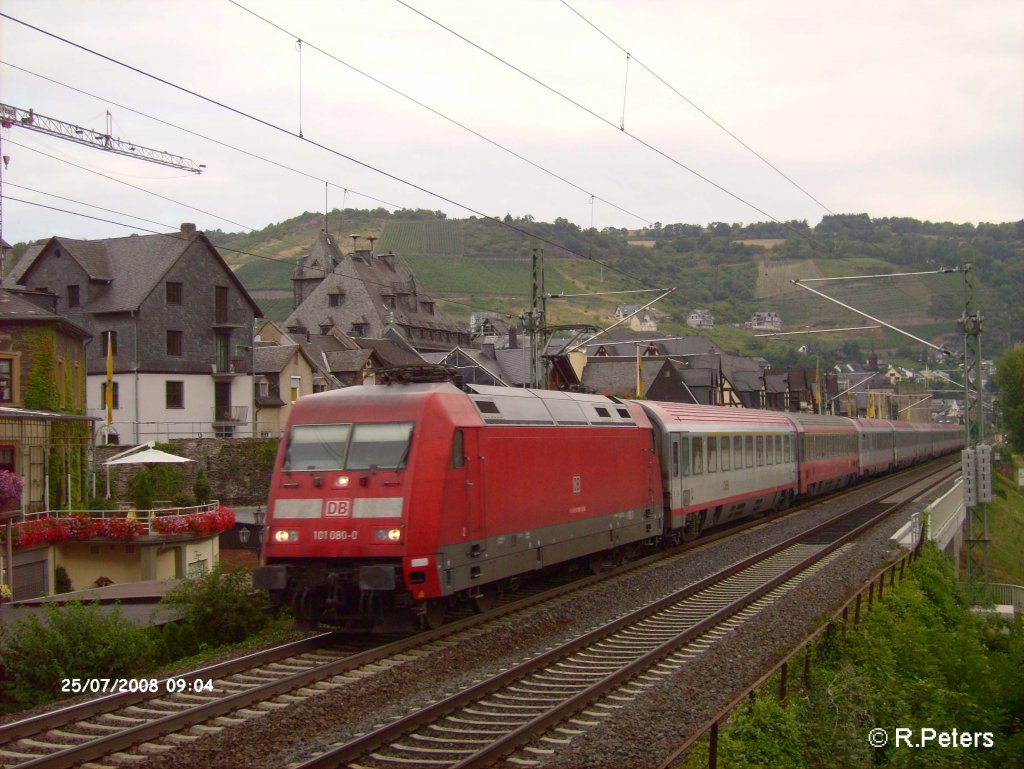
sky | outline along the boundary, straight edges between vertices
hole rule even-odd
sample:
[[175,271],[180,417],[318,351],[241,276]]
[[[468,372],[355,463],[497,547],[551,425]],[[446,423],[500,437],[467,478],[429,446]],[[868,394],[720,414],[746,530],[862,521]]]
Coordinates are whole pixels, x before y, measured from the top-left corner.
[[112,136],[206,165],[201,175],[117,156],[14,126],[3,130],[3,239],[12,244],[56,235],[92,239],[177,229],[182,221],[234,233],[261,228],[308,211],[341,208],[428,208],[452,217],[526,215],[549,222],[561,216],[583,227],[641,228],[652,224],[807,220],[812,226],[832,212],[959,222],[1012,222],[1024,217],[1024,4],[1018,0],[810,2],[631,0],[140,0],[87,3],[65,0],[0,0],[0,102],[104,133],[109,117]]

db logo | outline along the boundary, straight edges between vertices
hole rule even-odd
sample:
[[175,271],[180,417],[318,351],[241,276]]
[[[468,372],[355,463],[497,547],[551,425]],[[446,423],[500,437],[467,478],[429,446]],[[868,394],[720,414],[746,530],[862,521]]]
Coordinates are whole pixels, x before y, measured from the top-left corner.
[[351,512],[352,499],[329,499],[324,501],[324,516],[329,517],[349,517]]

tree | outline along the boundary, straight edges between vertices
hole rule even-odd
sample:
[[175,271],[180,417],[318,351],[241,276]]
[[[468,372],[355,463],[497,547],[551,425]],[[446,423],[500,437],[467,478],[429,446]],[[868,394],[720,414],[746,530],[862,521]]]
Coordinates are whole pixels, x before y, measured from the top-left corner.
[[1017,452],[1024,452],[1024,346],[1006,351],[1002,357],[997,360],[995,380],[1000,389],[1004,426],[1008,442]]

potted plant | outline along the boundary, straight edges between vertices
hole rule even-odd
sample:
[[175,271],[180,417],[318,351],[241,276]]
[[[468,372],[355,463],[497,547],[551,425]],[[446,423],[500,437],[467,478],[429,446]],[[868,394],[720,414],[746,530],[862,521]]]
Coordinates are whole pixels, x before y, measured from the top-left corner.
[[6,603],[11,600],[12,596],[12,592],[10,586],[5,583],[0,583],[0,604]]

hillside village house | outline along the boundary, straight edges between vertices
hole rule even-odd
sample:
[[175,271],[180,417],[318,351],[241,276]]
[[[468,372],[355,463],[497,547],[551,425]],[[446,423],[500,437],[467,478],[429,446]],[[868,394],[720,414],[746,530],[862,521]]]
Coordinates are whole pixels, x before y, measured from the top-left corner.
[[627,326],[634,331],[657,331],[657,322],[654,314],[647,310],[641,310],[638,305],[624,304],[626,305],[618,305],[612,317],[617,321],[625,320]]
[[95,339],[87,348],[87,414],[106,421],[105,407],[107,352],[109,346],[113,359],[113,423],[98,431],[98,442],[129,445],[181,437],[252,435],[253,383],[251,372],[254,319],[263,314],[207,237],[188,223],[177,233],[95,240],[75,240],[57,236],[25,253],[9,278],[19,285],[56,296],[56,312],[92,333]]
[[713,315],[709,310],[703,309],[694,309],[688,314],[686,323],[690,327],[697,329],[709,329],[714,328],[714,319]]
[[777,311],[768,310],[764,311],[755,311],[751,316],[750,320],[744,324],[745,328],[754,331],[781,332],[782,328],[782,323],[780,315]]

